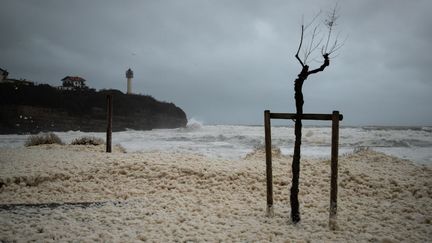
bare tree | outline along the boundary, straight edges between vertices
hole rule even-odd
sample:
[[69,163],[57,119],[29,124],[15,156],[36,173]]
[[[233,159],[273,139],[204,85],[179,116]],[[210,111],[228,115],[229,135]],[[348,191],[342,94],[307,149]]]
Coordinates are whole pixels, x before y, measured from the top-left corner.
[[[295,121],[295,141],[292,168],[292,183],[290,199],[291,205],[291,218],[294,223],[300,222],[298,194],[300,165],[300,153],[302,134],[302,124],[301,117],[303,113],[303,106],[304,102],[302,90],[303,83],[307,79],[309,75],[324,71],[325,68],[330,65],[330,60],[335,53],[337,51],[342,47],[344,42],[339,42],[339,33],[335,36],[333,32],[336,25],[338,7],[336,5],[331,12],[329,12],[323,23],[319,23],[314,26],[315,21],[322,13],[317,14],[310,23],[306,25],[302,24],[301,29],[301,34],[299,46],[295,56],[302,68],[297,78],[294,83],[295,98],[297,119]],[[319,48],[321,49],[322,63],[318,68],[310,70],[308,63],[312,57],[312,61],[316,61],[317,58],[313,57]],[[319,28],[321,24],[324,24],[327,28],[326,34],[322,35]],[[307,35],[308,40],[305,39],[305,35]]]

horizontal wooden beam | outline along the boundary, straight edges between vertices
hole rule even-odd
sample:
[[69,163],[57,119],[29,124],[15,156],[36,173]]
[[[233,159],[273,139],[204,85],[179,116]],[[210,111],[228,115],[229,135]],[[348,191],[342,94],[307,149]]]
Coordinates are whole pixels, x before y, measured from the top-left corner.
[[[332,120],[332,114],[302,114],[300,117],[301,120]],[[297,114],[293,113],[270,113],[270,118],[275,119],[297,119],[299,118]],[[341,113],[339,116],[339,121],[343,120],[343,116]]]

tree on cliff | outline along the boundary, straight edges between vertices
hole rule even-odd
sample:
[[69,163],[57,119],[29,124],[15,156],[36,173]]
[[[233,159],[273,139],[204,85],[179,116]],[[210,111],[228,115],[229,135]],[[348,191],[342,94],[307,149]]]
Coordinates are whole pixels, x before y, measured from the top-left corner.
[[[319,17],[320,13],[316,15],[310,23],[306,25],[302,24],[300,42],[295,57],[301,65],[302,69],[294,83],[295,99],[297,119],[295,121],[295,141],[292,168],[292,183],[290,199],[291,205],[291,218],[294,223],[300,222],[298,194],[300,163],[300,151],[302,135],[302,125],[301,116],[303,113],[303,105],[304,103],[302,89],[303,84],[309,75],[318,73],[324,71],[325,68],[330,65],[330,60],[335,52],[342,47],[343,43],[338,41],[339,33],[335,36],[333,32],[338,18],[337,13],[337,4],[326,18],[323,24],[327,27],[327,31],[325,35],[321,35],[319,27],[320,27],[321,23],[315,25],[315,20]],[[316,60],[317,59],[312,57],[318,49],[321,49],[322,63],[318,68],[311,70],[307,62]],[[309,36],[308,40],[304,39],[305,33]]]

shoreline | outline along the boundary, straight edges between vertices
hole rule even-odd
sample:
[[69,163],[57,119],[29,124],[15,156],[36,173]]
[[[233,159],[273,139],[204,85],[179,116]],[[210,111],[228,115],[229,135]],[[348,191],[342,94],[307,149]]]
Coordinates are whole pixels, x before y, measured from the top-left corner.
[[[211,126],[194,123],[183,129],[166,129],[147,131],[129,131],[113,133],[113,144],[121,144],[128,152],[153,151],[162,149],[166,152],[181,152],[188,153],[192,152],[205,155],[213,158],[240,159],[250,152],[263,145],[264,138],[263,127],[227,126],[228,125]],[[373,130],[365,130],[361,128],[340,128],[339,148],[340,154],[351,153],[357,149],[365,147],[378,151],[422,164],[432,164],[432,139],[430,130],[383,130],[379,129]],[[309,157],[313,159],[324,159],[330,157],[330,145],[331,129],[325,128],[305,128],[302,146],[302,157]],[[273,127],[272,144],[280,148],[285,155],[293,154],[294,140],[292,128],[282,127]],[[20,148],[28,137],[24,135],[0,135],[0,147]],[[86,136],[93,136],[105,139],[106,133],[90,133],[74,131],[56,133],[64,143],[71,143],[74,139]]]
[[432,167],[400,159],[370,150],[339,156],[338,230],[330,231],[328,227],[328,217],[330,182],[330,161],[313,159],[302,159],[300,179],[300,198],[302,221],[297,225],[291,225],[289,217],[290,158],[277,152],[273,155],[274,205],[275,216],[271,218],[265,217],[265,156],[262,150],[255,151],[242,159],[232,160],[211,158],[201,155],[181,153],[153,152],[122,153],[117,150],[110,154],[104,153],[104,146],[43,145],[34,147],[11,149],[0,148],[0,204],[25,203],[106,202],[95,207],[63,206],[48,208],[21,207],[0,211],[0,240],[11,241],[83,240],[122,241],[152,240],[159,241],[259,241],[264,242],[289,240],[308,241],[382,241],[392,242],[405,241],[424,242],[432,238]]

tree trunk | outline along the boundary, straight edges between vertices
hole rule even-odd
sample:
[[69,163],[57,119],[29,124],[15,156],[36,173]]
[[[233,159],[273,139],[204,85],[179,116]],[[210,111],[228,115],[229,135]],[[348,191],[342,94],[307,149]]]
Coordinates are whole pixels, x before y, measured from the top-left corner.
[[[300,118],[295,119],[295,141],[293,158],[292,167],[292,180],[290,200],[291,204],[291,218],[294,223],[300,222],[299,203],[298,199],[299,185],[300,163],[300,158],[302,131],[302,122]],[[303,113],[303,107],[304,101],[302,91],[302,86],[308,75],[308,67],[309,66],[305,65],[295,81],[294,90],[295,88],[296,113],[300,117]]]

